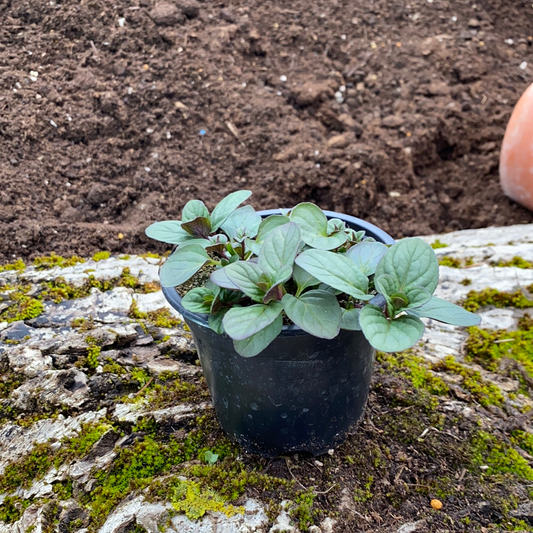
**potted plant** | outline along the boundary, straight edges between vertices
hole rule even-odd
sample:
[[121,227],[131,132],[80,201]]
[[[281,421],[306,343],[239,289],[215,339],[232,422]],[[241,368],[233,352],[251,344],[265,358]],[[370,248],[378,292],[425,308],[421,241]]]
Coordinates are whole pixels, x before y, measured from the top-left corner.
[[238,208],[252,193],[240,190],[225,197],[210,214],[203,201],[191,200],[184,207],[181,221],[156,222],[146,229],[147,236],[177,246],[161,268],[160,277],[165,297],[182,315],[191,330],[218,418],[224,430],[248,451],[268,456],[304,450],[319,455],[343,441],[349,429],[361,418],[368,395],[375,350],[390,352],[408,349],[420,339],[424,331],[423,317],[463,326],[479,324],[478,316],[432,295],[438,283],[438,264],[433,248],[418,237],[396,242],[379,228],[355,218],[322,210],[312,203],[302,203],[289,210],[256,212],[250,205]]

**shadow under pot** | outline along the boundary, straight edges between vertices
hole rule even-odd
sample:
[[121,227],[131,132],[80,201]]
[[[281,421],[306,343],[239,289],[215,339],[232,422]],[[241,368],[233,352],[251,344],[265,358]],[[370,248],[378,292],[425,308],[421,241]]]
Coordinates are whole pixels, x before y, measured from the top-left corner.
[[[174,287],[163,287],[163,292],[170,305],[182,315],[192,334],[217,417],[224,431],[246,451],[268,457],[304,451],[318,456],[342,443],[348,433],[362,417],[368,396],[375,355],[375,351],[360,331],[341,330],[338,336],[332,339],[324,339],[313,336],[294,325],[284,326],[280,335],[262,352],[254,357],[244,358],[235,351],[231,337],[215,333],[209,326],[206,315],[192,313],[181,306],[181,298]],[[365,230],[366,235],[386,244],[394,244],[392,237],[374,225],[347,215],[325,211],[326,217],[343,219],[348,226],[358,231]],[[276,209],[258,212],[263,217],[280,213]]]

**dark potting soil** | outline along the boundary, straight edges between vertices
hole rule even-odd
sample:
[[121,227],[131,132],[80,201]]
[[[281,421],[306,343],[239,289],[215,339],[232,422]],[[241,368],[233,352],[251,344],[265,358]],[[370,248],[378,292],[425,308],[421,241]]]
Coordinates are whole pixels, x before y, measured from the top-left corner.
[[0,254],[3,261],[51,253],[87,255],[102,249],[123,253],[165,250],[144,236],[144,228],[153,221],[178,217],[187,199],[202,198],[211,209],[225,194],[243,187],[254,191],[252,202],[257,208],[289,207],[303,200],[367,219],[397,237],[487,226],[533,222],[533,214],[504,197],[498,183],[499,147],[514,104],[533,78],[533,10],[530,0],[471,2],[461,0],[339,1],[226,1],[165,0],[158,4],[147,0],[105,2],[100,0],[3,0],[0,4],[0,179]]

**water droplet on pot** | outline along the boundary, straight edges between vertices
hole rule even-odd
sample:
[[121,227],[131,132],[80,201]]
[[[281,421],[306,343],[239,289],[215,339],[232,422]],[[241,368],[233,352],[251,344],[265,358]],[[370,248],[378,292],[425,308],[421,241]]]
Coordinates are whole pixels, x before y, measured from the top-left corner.
[[259,405],[254,402],[253,401],[250,405],[251,409],[255,411],[258,411],[259,409]]
[[305,413],[309,412],[309,409],[308,408],[304,408],[303,407],[302,412]]
[[281,418],[286,419],[288,417],[287,413],[283,413],[279,416],[281,416]]

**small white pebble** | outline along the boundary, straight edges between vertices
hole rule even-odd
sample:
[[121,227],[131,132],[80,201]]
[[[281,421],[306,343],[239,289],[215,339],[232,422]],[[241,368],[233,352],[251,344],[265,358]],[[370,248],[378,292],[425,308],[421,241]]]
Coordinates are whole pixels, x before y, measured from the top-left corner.
[[108,42],[103,42],[104,47],[105,46],[109,46],[110,43]]
[[56,128],[58,127],[56,123],[52,120],[50,120],[50,124],[54,127]]
[[31,81],[36,82],[37,80],[39,75],[38,71],[30,71],[30,75],[29,77]]
[[67,119],[70,123],[72,121],[72,117],[71,116],[67,114]]
[[453,23],[457,22],[458,19],[457,16],[452,16],[451,20],[453,21],[451,22],[455,22]]
[[171,138],[171,134],[170,132],[166,132],[166,138],[169,139]]
[[341,85],[339,88],[339,90],[342,94],[343,93],[346,91],[346,87],[345,85]]
[[71,183],[69,182],[67,182],[66,185],[66,187],[71,187]]
[[18,93],[18,91],[15,87],[13,90],[14,93]]
[[405,147],[404,150],[405,153],[409,155],[410,154],[412,153],[412,148],[410,147]]
[[514,44],[514,40],[512,39],[506,39],[504,42],[509,45],[513,45]]
[[316,168],[320,168],[320,163],[316,163],[315,166]]
[[87,159],[86,157],[86,162],[89,163],[93,160],[91,159],[93,158],[89,157]]
[[31,55],[29,56],[33,55],[33,52],[32,51],[28,51],[28,55]]
[[281,96],[282,95],[281,91],[277,91],[276,95],[277,93],[277,96]]
[[327,455],[333,456],[334,454],[334,449],[329,449],[327,453],[329,454]]
[[401,196],[401,193],[400,193],[396,191],[391,191],[390,190],[389,195],[391,198],[396,198]]
[[124,27],[126,20],[127,19],[123,18],[124,17],[118,19],[118,24],[120,27]]
[[16,82],[15,86],[19,89],[23,88],[22,87],[22,85],[18,82]]
[[520,69],[522,70],[526,70],[526,69],[528,65],[529,64],[525,61],[523,61],[519,66]]
[[45,185],[48,185],[49,183],[49,181],[45,179],[44,182]]
[[151,170],[151,168],[150,167],[146,167],[143,169],[147,172],[150,172]]
[[433,2],[433,0],[427,0],[427,3],[432,4]]
[[128,87],[127,90],[127,94],[130,95],[133,93],[133,89],[132,87]]
[[346,40],[347,38],[348,37],[344,34],[342,34],[341,37],[342,40]]
[[314,153],[315,156],[318,156],[319,154],[319,150],[315,150]]
[[183,52],[183,48],[182,47],[178,47],[177,51],[178,53],[182,53]]
[[246,82],[243,82],[242,85],[243,88],[246,88],[247,85]]
[[159,157],[159,154],[157,153],[153,153],[152,156],[155,160],[156,159]]
[[316,461],[315,459],[314,464],[319,467],[323,467],[324,465],[321,461],[317,460]]
[[155,131],[151,128],[147,128],[146,131],[146,133],[150,134],[154,132]]
[[342,92],[338,91],[335,94],[335,98],[338,103],[341,104],[344,102],[344,98]]
[[36,99],[40,99],[43,97],[39,94],[36,94]]
[[281,75],[279,79],[280,79],[281,83],[282,81],[283,83],[287,81],[287,76],[285,75]]

